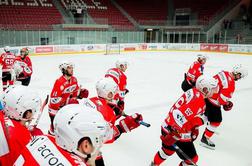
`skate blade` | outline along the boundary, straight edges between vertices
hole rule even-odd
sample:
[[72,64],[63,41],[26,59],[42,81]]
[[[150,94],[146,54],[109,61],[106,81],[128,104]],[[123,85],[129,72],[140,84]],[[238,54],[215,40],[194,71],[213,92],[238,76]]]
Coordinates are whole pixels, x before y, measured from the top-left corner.
[[200,142],[200,145],[211,150],[215,150],[215,147],[210,147],[212,146],[207,145],[204,143]]

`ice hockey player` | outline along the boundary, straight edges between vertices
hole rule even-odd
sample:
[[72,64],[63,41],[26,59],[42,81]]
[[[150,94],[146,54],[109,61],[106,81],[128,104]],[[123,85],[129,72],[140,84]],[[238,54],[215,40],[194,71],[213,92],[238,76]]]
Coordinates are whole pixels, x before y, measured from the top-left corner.
[[109,69],[105,75],[105,77],[108,77],[113,79],[118,86],[119,89],[117,95],[116,93],[114,101],[123,111],[124,109],[124,101],[125,95],[130,91],[126,88],[127,84],[127,76],[125,75],[125,71],[126,71],[128,66],[128,62],[127,61],[123,59],[120,59],[115,62],[116,67],[114,68]]
[[0,68],[2,68],[2,78],[3,90],[5,90],[9,85],[13,85],[15,80],[16,75],[15,74],[13,67],[13,66],[15,62],[15,58],[16,58],[14,54],[10,52],[10,48],[9,46],[5,46],[4,49],[5,53],[1,54],[0,61]]
[[[111,143],[113,142],[120,137],[122,133],[127,133],[136,128],[140,126],[139,121],[143,120],[142,115],[137,113],[134,114],[126,117],[120,120],[118,124],[116,124],[116,120],[121,116],[121,110],[116,107],[113,102],[114,97],[117,93],[118,87],[117,85],[112,79],[108,78],[104,78],[100,80],[99,80],[96,85],[96,90],[98,95],[99,96],[88,99],[81,100],[80,103],[86,106],[88,106],[101,113],[106,121],[109,123],[111,128],[113,128],[113,137],[112,137],[105,143]],[[95,166],[104,166],[104,162],[101,154],[100,156],[98,156],[95,162]]]
[[233,94],[235,90],[235,82],[247,76],[248,72],[242,65],[235,65],[232,71],[231,72],[227,71],[222,71],[218,73],[218,74],[213,77],[217,80],[218,80],[218,91],[211,97],[206,100],[206,110],[204,115],[206,116],[208,123],[207,121],[207,126],[202,137],[201,141],[201,145],[210,149],[215,149],[215,144],[209,139],[212,137],[216,130],[220,125],[222,121],[222,117],[221,106],[225,111],[229,111],[231,110],[233,106],[233,102],[231,100]]
[[48,135],[43,135],[35,137],[26,147],[21,154],[15,163],[17,165],[27,165],[38,166],[42,165],[73,166],[86,166],[86,163],[90,157],[91,157],[100,149],[103,144],[105,137],[105,132],[108,131],[108,124],[104,120],[100,113],[96,111],[90,110],[89,108],[76,104],[69,104],[59,110],[54,119],[55,137]]
[[49,114],[51,122],[51,126],[49,132],[49,134],[54,135],[53,123],[54,117],[59,109],[68,104],[77,103],[78,103],[77,98],[81,99],[83,98],[87,98],[89,93],[87,89],[83,88],[80,88],[77,81],[77,78],[73,76],[73,73],[74,67],[73,63],[66,61],[64,61],[60,63],[59,68],[62,73],[62,77],[61,75],[55,82],[52,90],[50,96],[50,100],[48,108],[49,110]]
[[195,87],[195,85],[197,78],[203,74],[204,69],[204,65],[206,62],[208,58],[206,55],[199,54],[198,56],[197,54],[197,61],[194,62],[190,67],[187,73],[185,73],[185,77],[183,82],[182,83],[181,87],[184,92],[194,87]]
[[[198,127],[204,124],[202,117],[200,116],[205,110],[205,103],[204,99],[211,96],[215,90],[217,86],[217,81],[210,77],[201,76],[197,79],[196,84],[196,89],[195,87],[185,92],[177,101],[172,107],[167,116],[161,127],[161,134],[162,146],[160,150],[156,153],[154,158],[150,166],[158,166],[165,161],[168,157],[173,155],[175,151],[183,161],[178,166],[191,165],[196,164],[198,160],[198,156],[193,142],[197,137],[199,132]],[[179,147],[188,157],[187,158],[180,152],[175,149],[175,146]]]
[[22,70],[17,74],[17,81],[20,81],[22,85],[27,86],[30,84],[31,76],[33,72],[32,66],[32,62],[29,56],[28,57],[29,53],[29,52],[28,48],[22,48],[20,51],[20,56],[17,56],[16,59],[16,63],[18,63],[20,67],[21,65]]
[[[27,87],[19,85],[13,85],[6,89],[3,98],[4,107],[3,111],[5,116],[1,116],[1,128],[0,132],[1,138],[1,143],[0,148],[2,152],[0,158],[0,165],[8,166],[12,166],[20,154],[21,151],[32,138],[32,132],[28,130],[29,125],[32,120],[40,110],[41,102],[40,98],[37,93],[33,91]],[[39,130],[38,132],[43,133],[34,126],[33,130]]]

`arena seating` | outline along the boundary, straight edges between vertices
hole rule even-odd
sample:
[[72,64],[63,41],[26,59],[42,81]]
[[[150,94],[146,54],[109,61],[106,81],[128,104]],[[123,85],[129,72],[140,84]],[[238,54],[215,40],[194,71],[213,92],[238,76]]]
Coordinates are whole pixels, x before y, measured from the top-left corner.
[[139,23],[142,24],[154,24],[152,25],[163,23],[167,20],[168,14],[168,1],[166,0],[154,0],[156,1],[150,0],[116,0],[117,3],[132,17]]
[[229,2],[231,0],[178,0],[174,0],[174,5],[175,9],[178,8],[189,8],[193,11],[191,12],[197,12],[198,18],[200,24],[207,24],[213,17],[213,16],[224,9]]
[[[51,30],[53,24],[63,24],[63,17],[54,5],[51,0],[21,0],[15,1],[7,0],[5,1],[0,1],[0,24],[2,29],[3,28],[21,30],[35,30],[39,29],[44,30]],[[67,10],[72,10],[75,6],[75,10],[79,6],[86,8],[87,12],[94,22],[101,25],[106,24],[115,29],[134,30],[134,26],[117,8],[110,0],[60,0],[63,7]],[[168,14],[168,0],[162,0],[115,0],[129,15],[141,25],[166,25]],[[174,5],[174,9],[183,8],[190,8],[193,13],[197,13],[200,24],[207,24],[215,15],[226,7],[230,0],[173,0]]]
[[11,1],[7,4],[2,1],[0,5],[0,18],[1,16],[0,23],[2,28],[5,28],[19,30],[33,30],[35,29],[48,30],[52,29],[52,25],[55,24],[61,24],[63,19],[60,13],[59,12],[50,0],[44,1],[36,0],[32,1],[20,0],[17,2],[13,1],[13,4]]
[[91,16],[95,23],[100,24],[108,24],[112,26],[112,27],[116,29],[120,29],[122,28],[126,30],[130,30],[135,28],[134,27],[132,23],[112,4],[110,0],[103,0],[99,2],[92,0],[79,0],[79,3],[76,3],[76,1],[70,0],[61,0],[62,5],[67,9],[69,9],[69,6],[73,5],[78,6],[86,6],[88,14]]

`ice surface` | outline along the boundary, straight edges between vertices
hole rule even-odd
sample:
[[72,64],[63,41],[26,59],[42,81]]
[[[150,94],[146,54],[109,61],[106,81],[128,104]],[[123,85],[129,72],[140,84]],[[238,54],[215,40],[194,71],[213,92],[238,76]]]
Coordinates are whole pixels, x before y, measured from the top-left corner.
[[[128,60],[130,64],[126,73],[128,77],[128,86],[129,92],[126,97],[125,113],[130,114],[136,112],[143,114],[144,120],[152,125],[150,128],[142,126],[128,134],[123,134],[115,143],[102,146],[102,152],[107,166],[148,166],[161,144],[160,137],[160,126],[172,104],[182,95],[181,84],[184,74],[192,63],[196,58],[197,53],[189,52],[145,52],[141,53],[130,53],[118,55],[104,55],[100,54],[80,55],[42,56],[37,56],[31,57],[33,64],[34,72],[30,86],[37,89],[41,93],[41,97],[45,98],[46,94],[49,94],[53,86],[54,82],[61,74],[58,68],[58,64],[63,60],[68,60],[75,63],[75,68],[74,73],[80,84],[89,89],[91,97],[95,95],[95,85],[96,81],[103,77],[108,68],[114,67],[115,61],[119,58],[124,58]],[[200,146],[199,141],[204,127],[201,127],[201,133],[195,144],[199,157],[198,165],[203,166],[252,166],[252,147],[251,143],[252,135],[252,122],[251,118],[252,114],[251,106],[252,90],[252,56],[228,54],[208,53],[209,59],[205,66],[205,74],[213,75],[222,70],[230,70],[234,64],[240,63],[247,67],[249,71],[249,77],[236,83],[236,90],[233,96],[234,107],[232,111],[228,112],[223,112],[223,123],[218,129],[219,135],[214,135],[213,140],[216,144],[216,150],[213,151]],[[38,127],[42,128],[44,132],[47,132],[49,125],[49,119],[46,107]],[[162,165],[177,166],[181,159],[175,154]]]

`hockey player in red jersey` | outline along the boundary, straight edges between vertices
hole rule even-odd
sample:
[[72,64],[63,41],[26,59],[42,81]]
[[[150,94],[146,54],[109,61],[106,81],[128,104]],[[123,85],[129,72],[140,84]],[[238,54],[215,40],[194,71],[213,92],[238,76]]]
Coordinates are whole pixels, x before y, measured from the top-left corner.
[[16,57],[16,61],[22,69],[17,75],[17,80],[21,82],[23,86],[28,86],[30,82],[32,73],[33,73],[32,64],[30,57],[27,55],[29,55],[29,51],[28,48],[22,48],[20,51],[20,56]]
[[49,133],[53,135],[54,129],[53,130],[53,125],[54,117],[59,109],[68,104],[74,103],[78,103],[77,98],[81,99],[82,98],[87,98],[88,96],[88,90],[84,88],[80,89],[79,84],[78,86],[77,78],[73,76],[73,70],[74,66],[72,62],[63,61],[59,66],[60,71],[62,72],[62,76],[55,81],[54,86],[51,92],[50,99],[51,97],[50,102],[48,107],[49,111],[49,115],[51,120],[51,126],[49,132]]
[[[5,139],[5,141],[1,143],[1,148],[4,147],[5,149],[5,153],[1,154],[0,159],[0,165],[8,166],[12,166],[20,154],[20,152],[32,138],[31,132],[28,129],[29,124],[33,118],[39,110],[41,105],[41,100],[37,93],[32,91],[27,87],[14,85],[6,89],[3,97],[4,109],[3,109],[5,116],[1,118],[2,130],[0,134],[5,137],[0,139]],[[33,128],[33,130],[40,130],[36,128]]]
[[[212,78],[207,78],[201,75],[196,82],[196,88],[193,88],[185,92],[177,101],[172,107],[168,114],[168,115],[161,127],[161,134],[162,146],[160,150],[156,153],[151,166],[158,166],[164,162],[168,157],[172,155],[176,152],[183,161],[178,166],[191,165],[197,163],[198,157],[193,141],[197,138],[199,132],[198,127],[204,124],[203,120],[200,115],[205,112],[205,104],[204,99],[212,95],[216,89],[217,85],[217,81]],[[188,157],[187,159],[182,153],[175,149],[175,146],[179,147]]]
[[195,87],[195,85],[197,78],[203,74],[204,68],[204,64],[207,62],[205,61],[209,58],[205,55],[203,55],[199,54],[198,56],[197,54],[197,61],[194,62],[190,67],[187,73],[185,73],[185,78],[183,82],[182,83],[181,87],[184,92],[191,88]]
[[233,102],[231,100],[233,94],[235,90],[235,81],[237,81],[247,76],[248,73],[246,69],[240,65],[236,65],[231,72],[227,71],[222,71],[213,77],[218,81],[218,91],[211,97],[206,100],[206,108],[205,115],[208,121],[207,126],[201,140],[201,145],[211,149],[215,149],[215,145],[210,139],[213,135],[214,134],[217,127],[219,127],[222,121],[222,117],[221,106],[225,111],[229,111],[231,110],[233,106]]
[[86,166],[86,162],[100,149],[104,141],[105,136],[105,132],[108,131],[108,124],[104,120],[102,116],[96,111],[91,110],[88,108],[80,105],[74,104],[70,104],[60,109],[55,117],[54,121],[55,133],[55,137],[44,135],[35,137],[26,147],[21,154],[15,163],[15,165],[31,166],[47,165],[82,166]]
[[16,78],[14,71],[13,66],[15,62],[15,58],[16,58],[14,54],[10,52],[10,47],[8,46],[7,45],[4,49],[5,53],[1,54],[0,61],[0,67],[2,67],[2,76],[3,90],[5,90],[9,85],[13,85],[14,84],[15,76]]
[[[108,78],[103,78],[97,82],[96,87],[97,92],[98,96],[80,101],[80,104],[87,106],[88,106],[101,113],[106,121],[110,124],[110,126],[113,130],[111,137],[107,139],[106,143],[111,143],[113,142],[120,137],[122,133],[127,133],[136,128],[139,127],[139,121],[143,120],[142,115],[137,113],[134,114],[130,116],[126,116],[126,117],[120,120],[118,124],[116,124],[116,121],[121,115],[122,110],[113,103],[114,95],[118,94],[117,93],[118,87],[117,85],[112,79]],[[102,156],[100,156],[102,155],[98,156],[95,162],[95,166],[104,166],[104,162]]]
[[125,60],[121,59],[116,61],[116,68],[113,68],[109,69],[105,75],[105,77],[108,77],[113,79],[118,86],[118,92],[115,96],[115,102],[123,111],[124,107],[124,99],[125,95],[130,91],[126,88],[127,84],[127,76],[125,75],[125,71],[126,71],[128,66],[128,62]]

